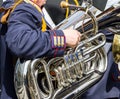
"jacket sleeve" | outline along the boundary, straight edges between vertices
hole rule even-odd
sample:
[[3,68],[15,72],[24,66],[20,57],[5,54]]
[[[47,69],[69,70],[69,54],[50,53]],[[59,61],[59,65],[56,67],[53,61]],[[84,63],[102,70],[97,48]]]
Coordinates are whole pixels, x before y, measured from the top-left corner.
[[[28,12],[23,10],[24,11],[19,10],[18,11],[14,11],[11,15],[8,21],[8,30],[6,34],[6,41],[9,48],[13,53],[19,57],[23,58],[32,59],[40,57],[51,57],[60,56],[64,54],[64,50],[66,46],[65,42],[65,38],[63,32],[60,30],[50,30],[43,32],[41,30],[41,21],[38,23],[37,19],[32,14]],[[41,20],[41,17],[40,18]]]

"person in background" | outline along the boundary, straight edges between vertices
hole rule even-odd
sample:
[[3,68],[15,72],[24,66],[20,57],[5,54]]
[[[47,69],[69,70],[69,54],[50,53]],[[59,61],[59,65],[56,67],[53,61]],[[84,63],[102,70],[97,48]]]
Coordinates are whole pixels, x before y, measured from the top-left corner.
[[[6,47],[6,49],[2,48],[1,53],[1,61],[6,61],[2,64],[2,68],[1,91],[1,99],[17,99],[17,98],[14,87],[14,67],[12,63],[12,57],[15,56],[19,57],[23,59],[32,59],[44,57],[50,57],[63,56],[65,51],[66,47],[71,47],[73,48],[77,46],[81,39],[81,33],[76,30],[71,29],[59,30],[53,30],[49,28],[47,28],[47,24],[43,17],[42,10],[43,6],[46,4],[46,0],[16,0],[13,5],[14,5],[12,11],[9,16],[7,20],[5,20],[2,16],[1,18],[1,22],[3,22],[7,21],[8,26],[7,33],[5,33],[4,44],[1,44]],[[13,1],[12,0],[7,0],[10,2],[11,1],[13,4]],[[11,4],[8,4],[7,6],[8,8]],[[4,55],[4,60],[3,59],[2,55],[3,57]]]

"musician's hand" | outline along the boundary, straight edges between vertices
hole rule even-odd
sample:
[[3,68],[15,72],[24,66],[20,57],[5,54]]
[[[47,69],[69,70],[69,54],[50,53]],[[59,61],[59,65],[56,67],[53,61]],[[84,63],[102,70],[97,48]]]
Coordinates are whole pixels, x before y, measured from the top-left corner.
[[70,29],[65,29],[67,30],[63,30],[64,34],[66,38],[66,45],[73,48],[77,46],[81,39],[81,33],[76,30]]

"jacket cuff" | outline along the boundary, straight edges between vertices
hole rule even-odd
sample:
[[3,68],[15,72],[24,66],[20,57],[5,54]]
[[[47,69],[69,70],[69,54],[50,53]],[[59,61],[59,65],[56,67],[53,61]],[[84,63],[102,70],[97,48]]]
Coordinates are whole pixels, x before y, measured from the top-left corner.
[[64,53],[64,51],[66,47],[66,40],[63,32],[61,31],[63,30],[53,30],[52,33],[53,31],[53,35],[51,35],[52,49],[56,50],[54,52],[54,57],[63,55]]

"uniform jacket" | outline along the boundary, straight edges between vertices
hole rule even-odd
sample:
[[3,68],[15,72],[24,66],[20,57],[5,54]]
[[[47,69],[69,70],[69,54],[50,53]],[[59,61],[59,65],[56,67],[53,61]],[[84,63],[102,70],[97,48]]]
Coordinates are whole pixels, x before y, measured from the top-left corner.
[[64,54],[64,49],[66,45],[65,42],[65,38],[63,32],[60,30],[50,30],[43,32],[41,31],[42,21],[42,13],[39,12],[35,7],[28,3],[23,2],[23,3],[18,5],[16,8],[11,14],[8,21],[8,30],[6,34],[6,40],[7,44],[11,51],[12,52],[16,55],[20,57],[21,57],[29,59],[33,59],[39,57],[48,56],[52,57],[56,56],[60,56]]
[[[6,34],[0,36],[0,58],[1,84],[1,94],[0,99],[17,99],[14,87],[14,67],[12,63],[12,59],[14,55],[15,56],[26,59],[32,59],[44,57],[51,57],[60,56],[64,54],[64,50],[66,46],[65,42],[65,38],[62,31],[60,30],[50,30],[43,32],[41,30],[42,22],[41,20],[43,15],[33,6],[31,4],[23,2],[23,3],[18,5],[11,14],[8,20],[8,29]],[[12,0],[8,0],[5,4],[4,2],[4,7],[8,8],[11,4],[13,4]]]
[[[14,68],[12,62],[12,58],[13,56],[7,47],[5,39],[5,35],[2,35],[6,33],[7,28],[5,26],[2,30],[1,28],[1,24],[0,26],[0,35],[1,33],[0,38],[0,77],[1,75],[0,83],[1,81],[0,86],[1,91],[0,98],[1,99],[17,99],[15,92],[14,85],[14,78],[13,80],[14,72]],[[13,2],[12,0],[9,0],[3,3],[5,4],[1,5],[6,8],[8,8],[11,4],[12,6]]]

